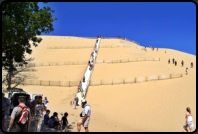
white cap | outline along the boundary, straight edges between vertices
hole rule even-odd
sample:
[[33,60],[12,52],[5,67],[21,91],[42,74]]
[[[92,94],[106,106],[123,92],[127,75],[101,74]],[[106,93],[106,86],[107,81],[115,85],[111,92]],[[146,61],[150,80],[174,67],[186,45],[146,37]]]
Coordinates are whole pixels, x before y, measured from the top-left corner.
[[87,102],[85,99],[82,99],[82,103]]

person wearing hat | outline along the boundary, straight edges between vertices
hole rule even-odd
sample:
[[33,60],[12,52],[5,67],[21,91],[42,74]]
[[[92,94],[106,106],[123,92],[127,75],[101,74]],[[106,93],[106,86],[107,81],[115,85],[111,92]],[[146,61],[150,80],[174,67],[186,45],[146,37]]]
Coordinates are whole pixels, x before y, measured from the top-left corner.
[[91,113],[91,108],[89,104],[87,104],[87,102],[84,98],[82,101],[82,109],[83,107],[82,113],[82,117],[78,123],[77,124],[77,131],[80,132],[81,126],[82,124],[84,126],[85,130],[85,132],[89,132],[88,127],[89,122]]
[[[13,110],[11,114],[11,117],[8,129],[6,130],[9,132],[11,128],[12,125],[14,124],[13,128],[11,132],[28,132],[30,127],[31,119],[31,115],[29,112],[28,117],[28,121],[27,125],[25,124],[23,124],[19,125],[15,123],[15,118],[19,115],[22,110],[22,108],[18,106],[16,106]],[[25,104],[27,96],[20,95],[18,98],[19,104],[19,105],[24,107],[26,106]],[[29,110],[31,109],[27,108],[28,111],[31,111]]]
[[9,111],[9,109],[11,105],[10,100],[8,98],[4,97],[5,95],[6,94],[2,93],[2,129],[5,133],[7,131],[8,125]]

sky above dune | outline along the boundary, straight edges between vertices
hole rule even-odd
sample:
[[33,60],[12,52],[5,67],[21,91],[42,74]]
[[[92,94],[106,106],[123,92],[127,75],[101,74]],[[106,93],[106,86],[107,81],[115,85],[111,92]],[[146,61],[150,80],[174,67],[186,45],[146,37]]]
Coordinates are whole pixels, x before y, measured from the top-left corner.
[[196,5],[192,2],[50,2],[46,4],[39,2],[39,7],[48,6],[55,11],[53,14],[53,18],[55,17],[59,19],[53,22],[54,31],[48,34],[41,33],[42,35],[63,36],[91,37],[96,37],[97,35],[114,37],[116,36],[125,37],[128,39],[133,40],[140,43],[141,46],[147,46],[152,45],[153,47],[164,48],[168,48],[177,50],[191,54],[196,55]]

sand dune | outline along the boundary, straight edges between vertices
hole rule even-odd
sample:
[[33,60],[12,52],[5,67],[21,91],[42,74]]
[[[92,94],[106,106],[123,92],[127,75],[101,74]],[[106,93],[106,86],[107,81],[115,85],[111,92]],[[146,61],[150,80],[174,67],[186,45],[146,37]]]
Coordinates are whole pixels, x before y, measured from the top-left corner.
[[[103,64],[95,64],[94,71],[90,80],[111,79],[117,79],[164,74],[175,73],[183,73],[183,77],[181,78],[130,84],[90,86],[88,90],[86,99],[91,106],[92,111],[89,129],[92,132],[110,132],[114,131],[119,132],[123,131],[124,132],[180,132],[184,131],[182,126],[185,122],[186,107],[190,107],[192,112],[193,122],[196,130],[196,56],[175,50],[162,48],[159,48],[158,51],[153,51],[149,48],[145,51],[133,48],[99,48],[97,60],[106,60],[134,58],[160,58],[160,61],[147,61],[123,63],[111,64],[101,63]],[[93,49],[78,49],[80,50],[65,49],[47,50],[47,46],[62,46],[66,45],[71,46],[95,45],[96,39],[61,39],[61,36],[42,36],[43,40],[41,46],[34,48],[31,56],[35,57],[35,62],[56,62],[89,60],[89,57]],[[73,127],[72,131],[77,131],[76,123],[80,120],[79,115],[81,111],[81,107],[79,106],[74,110],[70,105],[70,101],[73,100],[76,94],[77,87],[60,87],[38,86],[20,86],[21,88],[30,93],[34,93],[43,94],[48,97],[49,101],[48,107],[51,111],[51,116],[55,111],[59,113],[69,112],[68,121]],[[38,71],[34,73],[39,79],[54,80],[77,80],[83,76],[83,70],[88,65],[69,65],[69,66],[35,67]],[[136,44],[127,41],[115,39],[101,39],[101,46],[112,45],[132,45],[137,46]],[[175,58],[178,63],[177,66],[172,64],[172,58]],[[189,67],[189,74],[185,76],[185,68]],[[194,62],[194,67],[190,69],[190,63]],[[181,61],[184,60],[184,67],[181,67]],[[168,64],[169,57],[171,60],[171,64]],[[80,131],[85,131],[82,127]],[[75,121],[75,125],[71,123]]]

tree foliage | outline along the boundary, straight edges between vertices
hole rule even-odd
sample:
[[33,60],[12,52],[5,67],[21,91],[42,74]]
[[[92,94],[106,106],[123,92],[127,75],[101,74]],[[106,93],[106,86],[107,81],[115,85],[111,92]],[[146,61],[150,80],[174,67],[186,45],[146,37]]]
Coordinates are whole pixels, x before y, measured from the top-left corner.
[[32,52],[31,47],[30,41],[32,41],[34,46],[36,47],[42,40],[41,38],[36,37],[36,35],[41,35],[41,33],[49,33],[54,30],[52,21],[57,20],[57,18],[53,19],[52,17],[53,17],[52,13],[55,11],[50,8],[51,7],[43,7],[43,9],[39,9],[38,2],[6,2],[2,3],[2,67],[3,67],[10,72],[17,69],[13,65],[14,62],[23,64],[26,63],[25,56],[25,52],[29,54]]
[[[17,71],[15,64],[17,63],[22,66],[23,64],[27,64],[27,61],[29,61],[32,59],[26,59],[25,57],[25,53],[31,54],[32,53],[30,41],[34,44],[32,45],[36,47],[42,40],[43,39],[35,36],[37,35],[41,35],[41,33],[49,33],[54,30],[53,25],[53,21],[57,20],[57,18],[51,18],[53,17],[52,13],[54,13],[54,9],[52,11],[50,7],[43,7],[43,9],[39,9],[38,2],[3,2],[2,5],[2,69],[8,70],[6,71],[10,73],[9,77],[10,76],[11,78],[11,73],[9,72],[16,71]],[[46,3],[48,2],[43,2]]]

